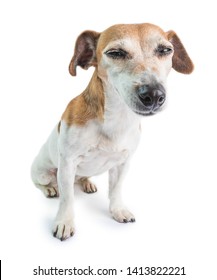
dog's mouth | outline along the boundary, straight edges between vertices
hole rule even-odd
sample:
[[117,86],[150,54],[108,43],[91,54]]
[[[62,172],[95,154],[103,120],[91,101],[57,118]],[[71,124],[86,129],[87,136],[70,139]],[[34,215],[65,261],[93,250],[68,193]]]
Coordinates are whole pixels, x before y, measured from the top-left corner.
[[153,110],[147,110],[137,109],[133,109],[133,110],[137,115],[144,116],[151,116],[156,114],[157,113],[162,111],[164,107],[165,106],[162,106],[158,108]]

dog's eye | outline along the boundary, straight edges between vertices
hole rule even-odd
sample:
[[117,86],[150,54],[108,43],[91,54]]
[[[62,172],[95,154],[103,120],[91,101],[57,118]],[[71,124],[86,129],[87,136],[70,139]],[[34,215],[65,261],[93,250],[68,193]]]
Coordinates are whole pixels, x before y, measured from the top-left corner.
[[170,47],[165,46],[163,45],[159,45],[156,50],[156,53],[160,56],[164,56],[169,54],[172,53],[173,49]]
[[105,52],[105,54],[109,57],[113,59],[124,59],[128,57],[128,53],[125,51],[121,49],[111,49]]

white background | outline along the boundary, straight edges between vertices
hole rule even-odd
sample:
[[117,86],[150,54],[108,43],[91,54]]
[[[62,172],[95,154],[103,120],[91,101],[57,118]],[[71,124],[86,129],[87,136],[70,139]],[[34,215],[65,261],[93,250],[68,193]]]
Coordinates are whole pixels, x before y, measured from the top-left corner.
[[[1,169],[0,220],[0,256],[3,268],[3,280],[20,279],[45,279],[45,276],[33,276],[32,270],[40,266],[46,268],[54,267],[65,268],[76,267],[84,268],[90,265],[94,268],[108,267],[126,270],[127,266],[185,266],[187,276],[177,276],[172,278],[192,280],[217,279],[217,212],[216,193],[217,181],[216,177],[217,141],[216,126],[217,120],[216,59],[216,14],[215,1],[134,0],[130,1],[55,1],[13,1],[7,0],[0,3],[0,84],[1,114],[0,159]],[[172,70],[168,80],[168,106],[162,113],[142,120],[143,135],[125,184],[125,201],[136,217],[136,224],[117,224],[108,214],[107,175],[93,178],[98,187],[98,194],[88,195],[76,188],[76,235],[68,241],[61,242],[51,236],[52,223],[57,211],[58,199],[48,200],[33,185],[30,179],[30,167],[33,159],[53,127],[58,122],[67,103],[85,88],[93,71],[79,69],[77,77],[71,77],[68,72],[68,65],[72,56],[76,37],[85,29],[101,31],[116,23],[139,23],[150,22],[161,26],[165,31],[173,29],[180,37],[195,65],[195,72],[187,77]],[[159,277],[125,276],[121,274],[115,279],[159,279]],[[46,276],[46,279],[88,279],[88,277],[56,277]],[[106,277],[89,277],[89,279],[110,279]]]

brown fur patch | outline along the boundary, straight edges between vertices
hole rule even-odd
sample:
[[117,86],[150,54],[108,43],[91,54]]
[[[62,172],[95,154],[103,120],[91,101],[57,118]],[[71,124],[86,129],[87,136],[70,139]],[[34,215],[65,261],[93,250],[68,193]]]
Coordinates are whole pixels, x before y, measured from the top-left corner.
[[64,120],[65,121],[67,125],[71,126],[72,125],[84,126],[90,119],[97,119],[101,121],[103,120],[104,110],[104,96],[102,83],[98,76],[97,77],[97,72],[95,71],[91,80],[88,86],[83,93],[72,100],[71,100],[62,116],[62,120]]
[[174,54],[172,60],[172,67],[177,71],[184,74],[189,74],[193,71],[194,67],[193,63],[187,53],[181,41],[177,35],[174,31],[167,31],[168,39],[172,44],[174,48]]
[[74,54],[71,60],[69,67],[69,71],[72,76],[76,76],[76,67],[79,66],[83,68],[83,69],[87,69],[91,66],[95,66],[97,65],[96,58],[96,49],[97,41],[100,35],[100,33],[93,31],[87,30],[80,34],[77,40],[75,45]]

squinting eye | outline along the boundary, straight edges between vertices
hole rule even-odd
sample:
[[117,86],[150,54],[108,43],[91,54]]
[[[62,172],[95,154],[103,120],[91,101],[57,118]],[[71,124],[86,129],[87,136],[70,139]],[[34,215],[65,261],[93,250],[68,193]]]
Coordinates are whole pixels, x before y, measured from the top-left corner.
[[173,52],[171,51],[173,51],[171,47],[163,46],[164,45],[159,45],[156,50],[156,53],[160,56],[164,56],[169,54]]
[[128,54],[127,52],[121,49],[111,49],[105,52],[105,54],[109,57],[113,59],[123,59],[127,58]]

